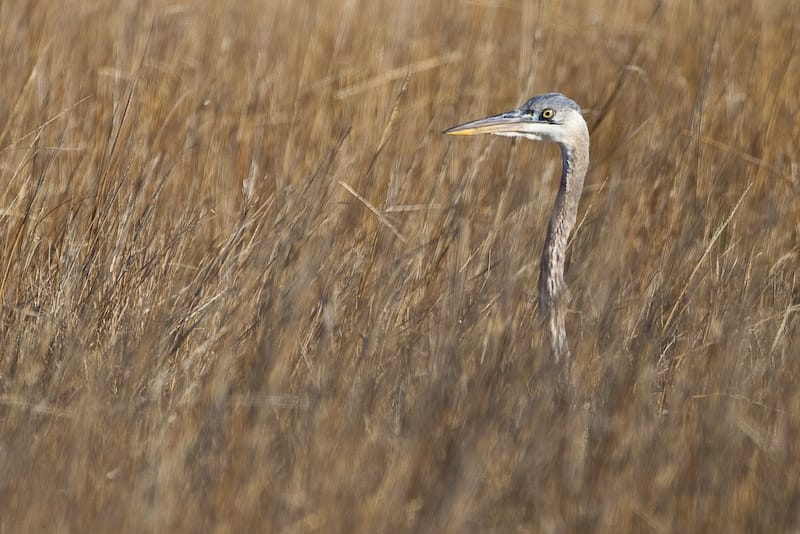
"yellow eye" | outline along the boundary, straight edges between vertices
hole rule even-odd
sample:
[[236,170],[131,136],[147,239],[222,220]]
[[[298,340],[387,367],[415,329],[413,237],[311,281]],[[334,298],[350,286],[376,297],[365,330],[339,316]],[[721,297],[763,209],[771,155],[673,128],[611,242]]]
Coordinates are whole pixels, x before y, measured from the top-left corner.
[[555,114],[555,113],[553,109],[547,108],[548,109],[544,109],[541,113],[541,117],[544,119],[549,120],[553,118]]

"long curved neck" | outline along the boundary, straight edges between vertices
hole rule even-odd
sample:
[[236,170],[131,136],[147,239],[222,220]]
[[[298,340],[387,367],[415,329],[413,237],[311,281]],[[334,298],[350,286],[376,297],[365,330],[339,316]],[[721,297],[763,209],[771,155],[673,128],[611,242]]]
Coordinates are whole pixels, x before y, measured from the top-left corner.
[[565,289],[564,274],[566,248],[569,236],[576,222],[577,210],[589,161],[589,132],[584,126],[580,131],[575,143],[569,145],[561,143],[563,168],[559,189],[549,223],[541,261],[541,268],[538,286],[540,311],[546,313],[554,306]]

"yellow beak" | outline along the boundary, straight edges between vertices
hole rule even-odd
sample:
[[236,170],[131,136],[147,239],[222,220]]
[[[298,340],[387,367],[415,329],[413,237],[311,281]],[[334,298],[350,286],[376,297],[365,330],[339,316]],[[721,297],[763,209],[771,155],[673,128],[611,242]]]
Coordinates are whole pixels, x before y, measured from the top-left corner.
[[522,133],[521,125],[530,124],[531,120],[525,118],[516,111],[512,111],[472,121],[452,127],[442,132],[443,134],[452,135],[465,135],[515,133]]

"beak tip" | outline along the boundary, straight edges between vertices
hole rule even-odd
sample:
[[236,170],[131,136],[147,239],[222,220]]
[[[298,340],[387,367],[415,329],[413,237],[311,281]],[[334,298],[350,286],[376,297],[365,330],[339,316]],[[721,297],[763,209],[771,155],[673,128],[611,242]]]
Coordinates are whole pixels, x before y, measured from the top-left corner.
[[472,129],[461,128],[457,126],[455,127],[449,128],[441,132],[445,135],[457,136],[472,135],[477,132]]

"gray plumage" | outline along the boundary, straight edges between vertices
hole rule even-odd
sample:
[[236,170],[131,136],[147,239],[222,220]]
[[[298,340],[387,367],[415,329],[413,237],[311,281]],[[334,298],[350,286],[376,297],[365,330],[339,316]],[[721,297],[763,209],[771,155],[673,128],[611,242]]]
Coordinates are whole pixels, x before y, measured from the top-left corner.
[[550,218],[541,260],[538,288],[538,298],[540,313],[548,320],[552,350],[557,360],[569,355],[564,321],[566,285],[564,279],[566,249],[569,236],[576,222],[577,210],[589,161],[589,132],[579,107],[575,102],[559,93],[546,93],[532,98],[515,110],[462,124],[444,131],[449,135],[472,135],[486,133],[505,136],[522,137],[537,141],[555,142],[560,145],[562,156],[562,172],[560,186]]

